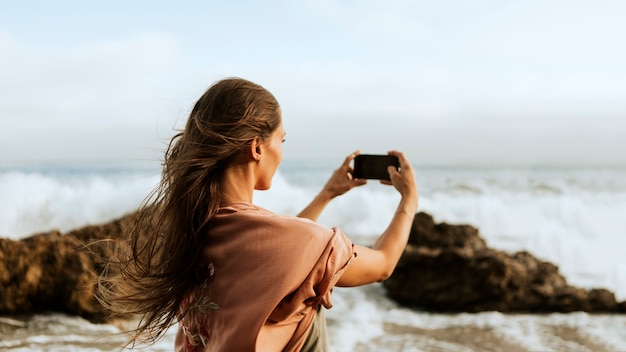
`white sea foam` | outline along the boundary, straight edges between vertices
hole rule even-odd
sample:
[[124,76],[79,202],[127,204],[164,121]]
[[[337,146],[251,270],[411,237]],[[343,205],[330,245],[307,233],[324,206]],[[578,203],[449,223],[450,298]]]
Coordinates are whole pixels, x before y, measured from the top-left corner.
[[53,175],[20,171],[0,172],[0,193],[2,200],[0,204],[0,237],[20,238],[41,231],[57,230],[65,231],[89,224],[105,222],[135,209],[158,181],[158,176],[134,173],[127,173],[108,175],[88,174],[84,176],[63,174]]

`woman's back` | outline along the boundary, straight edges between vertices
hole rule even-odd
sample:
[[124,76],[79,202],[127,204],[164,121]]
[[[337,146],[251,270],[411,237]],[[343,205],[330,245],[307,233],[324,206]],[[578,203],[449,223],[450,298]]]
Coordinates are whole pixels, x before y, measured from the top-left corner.
[[224,350],[297,351],[303,344],[318,306],[322,304],[328,308],[331,306],[330,291],[340,277],[340,273],[353,256],[353,244],[340,230],[330,230],[305,219],[277,215],[248,203],[233,203],[219,209],[212,221],[204,253],[207,263],[206,279],[208,285],[200,285],[185,304],[189,311],[180,324],[177,342],[177,350],[184,346],[195,347],[200,351]]

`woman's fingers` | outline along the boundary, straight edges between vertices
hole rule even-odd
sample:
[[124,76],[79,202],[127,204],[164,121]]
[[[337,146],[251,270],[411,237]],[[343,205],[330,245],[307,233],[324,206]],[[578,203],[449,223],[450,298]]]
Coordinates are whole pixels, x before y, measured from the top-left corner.
[[341,167],[348,168],[350,167],[350,164],[354,158],[360,154],[360,152],[361,151],[357,150],[346,157]]
[[417,189],[414,172],[410,163],[403,152],[393,150],[388,152],[388,155],[392,155],[398,157],[400,167],[398,169],[389,165],[388,170],[390,177],[390,182],[402,195],[414,193],[417,193]]

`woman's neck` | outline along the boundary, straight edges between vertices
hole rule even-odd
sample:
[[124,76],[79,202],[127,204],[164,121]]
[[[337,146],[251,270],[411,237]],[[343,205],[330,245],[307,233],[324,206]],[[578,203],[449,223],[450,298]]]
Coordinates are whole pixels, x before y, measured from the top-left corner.
[[222,204],[241,202],[252,203],[253,197],[254,185],[255,183],[253,173],[249,166],[245,164],[239,164],[237,165],[233,165],[227,168],[223,174],[220,186],[221,200]]

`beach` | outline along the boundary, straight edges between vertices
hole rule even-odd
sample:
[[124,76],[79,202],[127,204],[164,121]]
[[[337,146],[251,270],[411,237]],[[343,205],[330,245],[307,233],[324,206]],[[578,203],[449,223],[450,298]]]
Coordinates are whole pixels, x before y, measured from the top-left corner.
[[[626,239],[623,232],[626,227],[626,168],[610,166],[509,166],[421,165],[415,164],[420,188],[420,209],[433,215],[438,222],[467,223],[478,228],[490,247],[512,252],[526,250],[557,265],[570,284],[586,288],[606,288],[614,292],[619,300],[626,299],[626,261],[622,254]],[[596,315],[578,312],[566,314],[504,314],[496,312],[445,314],[435,314],[403,307],[388,299],[380,283],[352,289],[336,288],[333,294],[333,308],[327,312],[330,351],[626,351],[626,317],[621,315]],[[29,166],[20,165],[0,168],[0,193],[5,201],[0,206],[0,236],[17,239],[42,231],[56,229],[66,231],[86,225],[107,222],[134,210],[159,180],[159,169],[153,165],[77,165]],[[0,317],[0,350],[23,351],[116,351],[125,340],[120,327],[112,324],[93,324],[83,319],[51,312],[32,316]],[[399,198],[393,189],[372,182],[332,202],[318,221],[326,226],[338,226],[358,244],[370,244],[385,227]],[[255,203],[280,214],[295,214],[314,196],[336,165],[328,161],[320,162],[284,161],[270,191],[255,193]],[[175,328],[149,350],[171,351]]]
[[[414,351],[435,352],[460,351],[464,352],[496,351],[519,352],[552,351],[608,351],[626,351],[626,317],[619,315],[592,315],[584,313],[558,314],[503,314],[495,312],[472,314],[434,314],[412,311],[399,307],[382,296],[381,287],[376,284],[366,288],[353,289],[357,293],[351,297],[345,290],[335,294],[336,307],[327,312],[330,351]],[[27,317],[0,318],[1,351],[117,351],[127,339],[120,328],[132,324],[93,324],[81,318],[52,313]],[[172,351],[175,329],[173,327],[156,345],[149,347],[150,351]],[[376,303],[374,308],[368,301]]]

